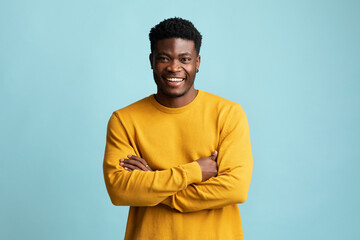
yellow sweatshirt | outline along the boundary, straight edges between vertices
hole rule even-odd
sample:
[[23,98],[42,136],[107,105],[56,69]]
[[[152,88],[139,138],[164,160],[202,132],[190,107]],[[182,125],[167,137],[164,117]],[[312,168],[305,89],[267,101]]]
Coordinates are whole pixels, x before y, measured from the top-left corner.
[[[247,118],[240,105],[217,96],[199,90],[195,99],[188,105],[178,108],[168,108],[158,103],[152,95],[113,113],[108,124],[107,140],[103,167],[106,186],[113,205],[130,205],[125,239],[172,240],[191,240],[222,240],[243,239],[240,215],[237,203],[242,203],[246,200],[251,178],[253,164]],[[218,151],[217,163],[218,167],[218,176],[201,183],[202,175],[199,164],[195,161],[201,157],[209,157],[214,150]],[[131,172],[124,170],[119,164],[120,158],[127,158],[128,154],[136,155],[146,160],[153,172],[135,170]]]

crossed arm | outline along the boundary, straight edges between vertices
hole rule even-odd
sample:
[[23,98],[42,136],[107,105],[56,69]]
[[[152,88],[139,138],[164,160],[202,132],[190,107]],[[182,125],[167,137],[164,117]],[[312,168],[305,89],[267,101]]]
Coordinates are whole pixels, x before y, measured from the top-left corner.
[[[252,159],[248,126],[247,120],[245,114],[239,112],[243,115],[236,117],[236,121],[224,131],[220,140],[218,152],[214,153],[208,157],[201,158],[196,161],[166,170],[154,171],[148,166],[146,160],[136,156],[137,154],[124,138],[112,130],[108,131],[108,139],[107,144],[112,145],[111,150],[106,151],[105,158],[113,159],[127,151],[130,155],[126,158],[120,159],[116,165],[113,161],[104,161],[104,170],[105,180],[110,197],[115,205],[146,206],[154,206],[158,204],[164,204],[181,212],[190,212],[202,210],[219,208],[227,205],[244,202],[246,200],[251,178],[252,168]],[[217,163],[213,160],[217,159]],[[199,174],[201,169],[201,177]]]
[[[214,175],[213,169],[208,170],[208,166],[203,163],[209,163],[203,160],[216,160],[217,156],[217,151],[213,153],[210,157],[201,158],[197,161],[202,171],[203,178],[201,183],[194,183],[189,185],[184,189],[179,191],[163,200],[161,203],[181,212],[192,212],[207,209],[216,209],[227,205],[246,202],[246,200],[251,178],[252,168],[252,157],[247,144],[224,140],[220,148],[219,158],[217,171]],[[120,163],[128,171],[152,171],[150,167],[146,167],[147,163],[145,159],[130,155],[128,159],[121,159]],[[241,158],[237,158],[237,151],[243,153]],[[241,137],[248,137],[243,135],[238,137],[241,139]],[[232,134],[237,134],[233,132]]]
[[[205,157],[201,158],[196,161],[199,165],[201,169],[202,175],[202,181],[205,181],[217,175],[217,166],[216,162],[217,156],[218,155],[217,151],[214,151],[209,157]],[[131,172],[135,170],[144,171],[153,171],[147,163],[145,159],[138,157],[134,155],[128,155],[128,159],[123,159],[125,158],[120,159],[120,165],[126,170]]]

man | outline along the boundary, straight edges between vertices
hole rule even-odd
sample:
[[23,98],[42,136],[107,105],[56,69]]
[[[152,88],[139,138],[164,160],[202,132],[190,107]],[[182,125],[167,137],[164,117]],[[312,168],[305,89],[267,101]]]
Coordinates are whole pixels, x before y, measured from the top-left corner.
[[198,240],[207,239],[243,239],[240,215],[237,203],[241,203],[246,200],[252,173],[252,157],[247,119],[240,105],[209,93],[194,88],[194,81],[200,65],[200,57],[201,35],[191,22],[180,18],[169,18],[152,28],[149,35],[151,44],[150,62],[157,88],[157,93],[114,112],[109,121],[104,162],[104,176],[108,192],[114,205],[130,205],[125,239],[194,239]]

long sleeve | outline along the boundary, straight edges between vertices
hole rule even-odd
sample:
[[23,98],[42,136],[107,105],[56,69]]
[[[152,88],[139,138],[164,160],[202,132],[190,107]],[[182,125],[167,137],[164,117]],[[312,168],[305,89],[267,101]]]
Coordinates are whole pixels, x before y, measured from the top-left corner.
[[[109,121],[104,161],[104,176],[107,189],[112,202],[116,205],[130,205],[125,239],[168,239],[172,237],[178,239],[243,239],[240,214],[237,204],[246,200],[252,172],[252,159],[249,132],[246,116],[239,104],[209,93],[199,90],[195,99],[187,105],[179,108],[168,108],[158,103],[153,95],[147,97],[114,112]],[[201,183],[202,175],[200,166],[196,160],[210,155],[213,150],[218,150],[218,176]],[[136,170],[129,172],[123,169],[119,164],[120,158],[126,158],[128,154],[136,155],[145,159],[154,172]],[[201,231],[205,228],[212,231]]]
[[108,124],[107,137],[103,167],[105,182],[110,198],[114,205],[145,206],[155,206],[169,196],[184,189],[190,184],[201,182],[201,170],[198,164],[195,162],[185,164],[165,170],[150,172],[136,171],[130,172],[123,169],[119,164],[119,160],[126,157],[129,154],[137,155],[138,153],[133,147],[125,127],[116,114],[115,112],[111,117]]
[[218,151],[218,176],[201,183],[195,183],[188,186],[188,187],[165,199],[162,203],[181,212],[192,212],[207,209],[216,209],[231,204],[242,203],[246,201],[251,179],[253,164],[248,123],[246,116],[241,107],[237,105],[229,116],[221,136]]

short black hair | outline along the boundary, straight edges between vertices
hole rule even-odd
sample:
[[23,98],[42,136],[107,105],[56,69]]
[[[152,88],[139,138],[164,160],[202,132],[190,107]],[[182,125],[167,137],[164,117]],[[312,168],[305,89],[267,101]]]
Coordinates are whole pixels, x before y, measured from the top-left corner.
[[169,18],[164,20],[158,24],[150,30],[149,36],[151,47],[151,51],[152,53],[155,49],[157,41],[164,39],[171,38],[180,38],[194,41],[195,49],[199,55],[201,45],[202,37],[200,33],[190,21],[177,17],[173,18]]

